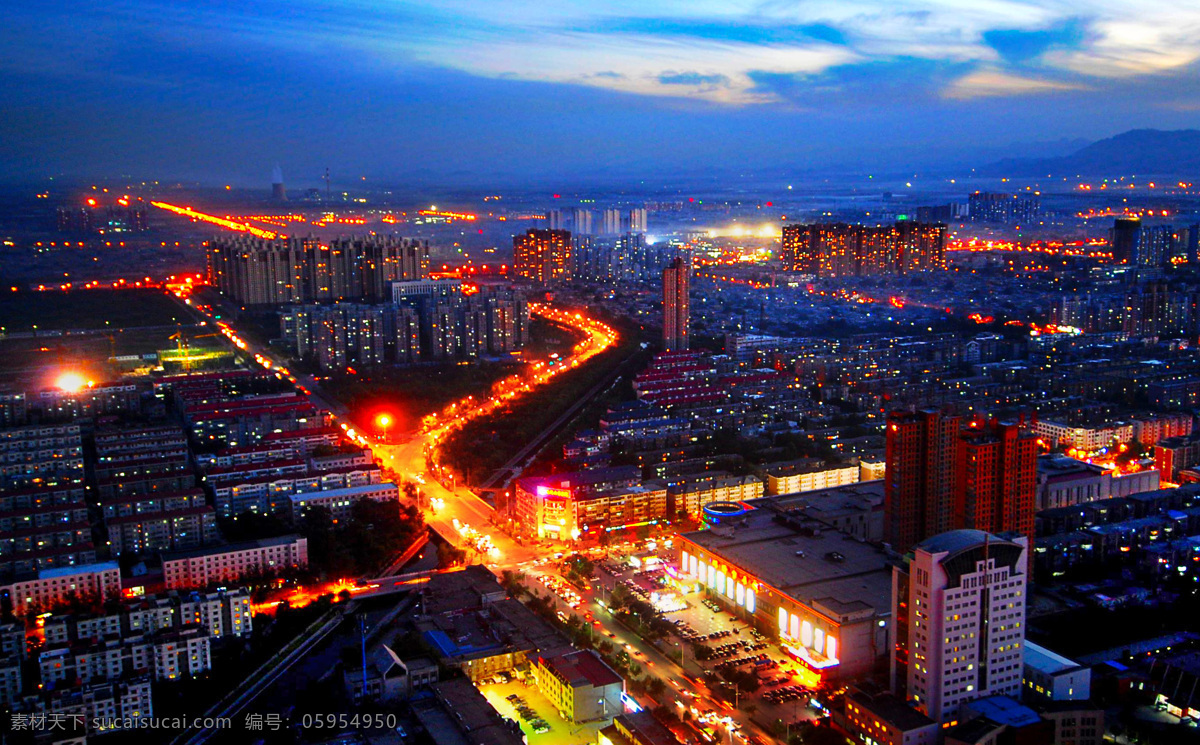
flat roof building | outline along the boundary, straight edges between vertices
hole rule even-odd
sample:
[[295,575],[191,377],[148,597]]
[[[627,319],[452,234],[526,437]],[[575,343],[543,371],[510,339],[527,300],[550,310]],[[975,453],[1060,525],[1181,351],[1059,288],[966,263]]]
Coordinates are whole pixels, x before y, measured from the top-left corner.
[[624,680],[613,670],[592,650],[578,650],[567,653],[548,657],[539,656],[533,671],[539,690],[551,701],[567,721],[578,723],[609,719],[623,710],[621,695],[624,691]]
[[1085,700],[1090,698],[1091,669],[1032,642],[1026,641],[1025,646],[1023,682],[1024,692],[1027,699],[1042,699],[1054,701],[1066,701]]
[[163,554],[162,562],[164,582],[167,589],[186,589],[201,588],[213,581],[235,581],[250,573],[278,571],[308,566],[307,538],[296,535],[286,535],[280,537],[194,549]]
[[693,582],[735,613],[780,638],[786,649],[809,671],[809,686],[824,678],[839,679],[869,673],[887,650],[887,628],[891,611],[891,573],[888,556],[878,547],[855,540],[825,523],[789,509],[788,497],[756,499],[749,511],[710,530],[680,535],[680,573],[685,582]]
[[615,717],[613,724],[598,732],[597,745],[681,745],[679,739],[649,711],[640,711]]
[[330,510],[334,522],[349,519],[354,505],[359,500],[367,499],[377,502],[398,502],[400,493],[398,485],[391,482],[378,483],[289,495],[292,506],[292,520],[301,520],[307,508],[322,507]]
[[476,681],[535,662],[537,655],[553,656],[571,651],[571,644],[558,630],[518,601],[509,597],[492,572],[482,565],[473,565],[462,571],[434,575],[421,591],[420,615],[416,626],[442,662],[460,669],[471,680]]
[[845,719],[847,732],[859,742],[877,745],[936,745],[940,729],[937,723],[893,694],[885,692],[871,692],[853,687],[845,696]]

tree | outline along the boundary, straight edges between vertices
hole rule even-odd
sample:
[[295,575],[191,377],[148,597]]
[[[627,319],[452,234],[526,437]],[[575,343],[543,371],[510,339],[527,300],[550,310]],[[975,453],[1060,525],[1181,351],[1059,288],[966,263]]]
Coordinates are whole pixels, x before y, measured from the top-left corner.
[[501,583],[510,597],[518,599],[529,592],[523,583],[524,574],[507,569],[502,571]]
[[448,543],[439,543],[437,547],[438,559],[438,569],[450,568],[465,563],[466,556],[466,552]]
[[578,585],[585,585],[595,571],[593,562],[583,555],[577,554],[573,554],[564,560],[563,565],[567,579]]
[[648,694],[656,699],[662,695],[666,687],[665,683],[659,678],[655,677],[648,677],[646,681],[646,690]]

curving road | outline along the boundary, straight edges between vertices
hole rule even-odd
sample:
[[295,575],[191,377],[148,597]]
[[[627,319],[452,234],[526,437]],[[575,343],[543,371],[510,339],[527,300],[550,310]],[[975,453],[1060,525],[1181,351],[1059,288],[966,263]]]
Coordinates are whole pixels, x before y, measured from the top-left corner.
[[445,437],[469,422],[492,413],[517,399],[532,395],[559,374],[578,367],[615,344],[619,337],[612,328],[577,311],[563,309],[540,303],[529,303],[530,314],[570,327],[583,334],[584,338],[556,366],[540,362],[495,384],[489,393],[465,398],[424,419],[418,432],[385,441],[356,430],[344,405],[324,392],[312,375],[296,377],[270,349],[241,337],[232,326],[199,309],[186,300],[185,308],[199,319],[215,324],[234,346],[245,352],[262,368],[294,383],[309,395],[315,404],[330,411],[337,423],[355,440],[371,447],[382,464],[418,486],[420,506],[428,524],[444,537],[467,549],[483,545],[484,551],[470,552],[467,559],[486,563],[494,568],[509,568],[535,557],[537,549],[516,543],[494,525],[495,509],[468,490],[453,483],[447,488],[427,467],[427,455],[436,453],[436,448]]

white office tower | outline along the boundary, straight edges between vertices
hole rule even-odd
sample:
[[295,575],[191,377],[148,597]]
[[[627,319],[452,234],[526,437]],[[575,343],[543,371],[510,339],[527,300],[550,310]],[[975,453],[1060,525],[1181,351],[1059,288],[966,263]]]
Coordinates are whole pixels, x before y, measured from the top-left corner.
[[547,214],[547,227],[551,230],[563,230],[568,229],[566,222],[566,216],[562,209],[550,209]]
[[643,208],[629,210],[628,219],[629,223],[628,232],[637,233],[643,233],[647,232],[647,211]]
[[1019,697],[1023,671],[1028,539],[1011,533],[1001,537],[977,530],[955,530],[934,536],[914,546],[906,566],[893,569],[893,687],[933,720],[940,722],[955,719],[960,704],[995,694]]
[[601,235],[614,235],[624,232],[622,226],[622,214],[620,210],[616,209],[606,209],[601,212]]

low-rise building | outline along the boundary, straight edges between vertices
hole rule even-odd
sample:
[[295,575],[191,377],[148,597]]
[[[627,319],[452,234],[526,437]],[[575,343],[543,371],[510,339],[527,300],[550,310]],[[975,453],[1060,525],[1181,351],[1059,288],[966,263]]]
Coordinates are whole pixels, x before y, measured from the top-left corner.
[[1052,447],[1063,445],[1090,453],[1117,444],[1131,442],[1134,438],[1134,425],[1130,422],[1118,422],[1092,426],[1073,426],[1065,422],[1046,419],[1038,419],[1031,424],[1035,434]]
[[0,587],[0,595],[5,595],[10,599],[14,614],[23,615],[32,610],[40,613],[72,597],[89,598],[102,601],[119,596],[121,586],[119,565],[115,562],[99,563],[40,570]]
[[493,573],[483,565],[473,565],[462,571],[434,575],[422,589],[416,626],[442,664],[460,669],[469,680],[477,681],[530,664],[540,655],[553,656],[571,651],[571,644],[557,629],[521,603],[509,597]]
[[1043,721],[1049,724],[1052,729],[1050,734],[1052,743],[1056,745],[1102,745],[1105,741],[1105,711],[1089,701],[1075,701],[1058,701],[1036,702],[1033,706]]
[[597,738],[597,745],[682,745],[675,735],[650,712],[645,710],[633,713],[622,714],[614,718],[613,723],[599,732]]
[[187,589],[202,588],[213,582],[233,582],[249,574],[278,572],[306,567],[308,562],[306,537],[297,535],[286,535],[275,538],[200,548],[164,554],[162,563],[164,582],[167,589]]
[[565,720],[574,723],[606,720],[623,711],[621,695],[624,691],[624,680],[614,671],[592,650],[579,650],[573,652],[549,657],[539,656],[533,670],[540,691],[553,703]]
[[193,677],[211,668],[211,638],[204,628],[197,626],[189,626],[178,629],[159,633],[153,637],[153,648],[154,670],[156,678],[160,680],[174,680],[186,677]]
[[[139,727],[138,721],[153,718],[152,683],[150,676],[136,676],[121,681],[92,683],[60,688],[44,692],[36,698],[25,701],[11,716],[15,719],[21,716],[27,723],[33,715],[60,715],[68,722],[82,722],[88,734]],[[106,727],[96,727],[102,723]]]
[[[45,645],[52,646],[83,640],[139,636],[194,625],[206,630],[212,638],[219,639],[231,636],[250,636],[253,628],[249,593],[244,588],[203,594],[197,592],[146,597],[123,602],[117,612],[98,615],[76,614],[56,614],[45,618],[42,629]],[[20,646],[12,651],[23,650],[24,633],[22,628]]]
[[358,501],[368,499],[377,502],[399,502],[400,488],[393,482],[385,482],[380,484],[367,485],[290,495],[293,521],[302,519],[306,510],[316,507],[328,509],[334,522],[339,522],[350,518],[353,506]]
[[1162,440],[1155,445],[1154,452],[1155,468],[1159,471],[1163,478],[1179,484],[1181,480],[1180,472],[1191,469],[1200,464],[1200,433],[1192,433],[1188,435],[1169,438]]
[[500,716],[479,690],[468,680],[459,678],[441,682],[431,686],[433,696],[413,702],[411,706],[413,714],[433,742],[478,745],[524,745],[526,738],[516,723]]
[[20,695],[22,687],[21,656],[7,656],[0,657],[0,704],[10,707]]
[[597,492],[641,485],[641,470],[635,466],[623,466],[588,470],[543,477],[522,478],[516,481],[510,510],[512,518],[521,533],[543,539],[570,540],[577,530],[582,534],[583,528],[576,520],[578,502]]
[[851,738],[866,745],[937,745],[940,729],[937,723],[893,694],[885,692],[873,693],[852,687],[845,697],[845,728]]
[[668,496],[671,503],[669,509],[672,517],[676,517],[682,512],[695,519],[699,517],[703,508],[714,502],[738,502],[760,498],[764,495],[765,485],[761,478],[752,475],[734,476],[725,472],[672,479],[667,488]]
[[818,459],[803,459],[803,460],[765,465],[759,469],[766,481],[766,495],[789,494],[846,485],[856,483],[860,480],[861,468],[856,465],[837,465],[831,466]]
[[867,674],[888,651],[887,627],[891,613],[891,573],[888,556],[879,548],[838,532],[833,526],[789,508],[790,501],[808,496],[804,494],[790,497],[767,497],[747,504],[754,507],[738,516],[725,517],[712,529],[679,535],[681,581],[689,587],[701,587],[711,598],[764,631],[778,637],[803,668],[805,685],[815,687],[822,679],[837,680]]
[[1044,699],[1051,701],[1076,701],[1089,699],[1091,694],[1091,671],[1089,667],[1077,663],[1033,642],[1025,641],[1023,685],[1025,699],[1030,700]]

